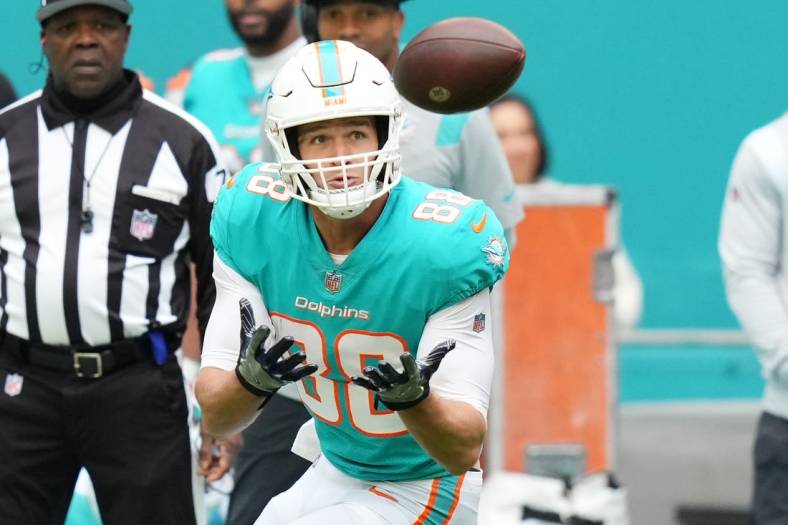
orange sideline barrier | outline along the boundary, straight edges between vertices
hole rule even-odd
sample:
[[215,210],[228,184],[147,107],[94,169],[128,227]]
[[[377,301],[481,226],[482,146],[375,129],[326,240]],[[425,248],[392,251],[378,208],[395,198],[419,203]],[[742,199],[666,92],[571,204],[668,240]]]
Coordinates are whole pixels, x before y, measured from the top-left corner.
[[606,231],[609,206],[570,206],[526,207],[527,218],[516,228],[518,241],[504,285],[504,336],[505,346],[503,360],[503,468],[519,472],[526,469],[525,448],[530,444],[578,443],[585,446],[587,471],[612,468],[612,410],[615,405],[609,338],[607,306],[594,300],[593,286],[594,254],[607,247]]

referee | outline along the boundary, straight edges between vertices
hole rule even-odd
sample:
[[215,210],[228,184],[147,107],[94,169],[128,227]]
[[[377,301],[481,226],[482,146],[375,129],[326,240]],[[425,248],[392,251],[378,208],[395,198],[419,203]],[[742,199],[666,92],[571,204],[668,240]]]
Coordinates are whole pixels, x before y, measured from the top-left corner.
[[91,473],[104,524],[194,524],[187,411],[181,371],[173,353],[179,347],[189,308],[191,263],[195,263],[198,277],[198,317],[204,329],[215,295],[211,280],[212,248],[208,232],[212,197],[225,178],[211,134],[189,116],[140,87],[138,76],[122,67],[131,29],[126,20],[133,10],[127,0],[42,0],[37,16],[41,24],[41,43],[51,69],[44,88],[0,111],[0,407],[0,522],[27,525],[63,523],[81,465]]

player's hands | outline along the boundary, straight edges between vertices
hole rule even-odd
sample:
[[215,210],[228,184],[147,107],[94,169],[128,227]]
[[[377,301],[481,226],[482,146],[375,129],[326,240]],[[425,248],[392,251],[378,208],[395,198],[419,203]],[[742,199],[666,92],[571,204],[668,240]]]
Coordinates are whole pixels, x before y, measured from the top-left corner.
[[284,337],[275,342],[268,351],[264,348],[264,344],[270,334],[270,328],[264,326],[256,327],[252,307],[248,300],[243,299],[239,300],[241,320],[241,351],[235,371],[240,382],[248,391],[257,396],[266,397],[272,394],[278,389],[288,383],[297,381],[317,370],[317,365],[311,364],[301,365],[306,359],[306,354],[302,351],[290,354],[288,352],[294,341],[290,336]]
[[240,433],[226,438],[217,438],[201,430],[201,444],[199,452],[199,473],[207,478],[205,479],[210,482],[217,481],[229,471],[233,464],[236,456],[242,445],[242,436]]
[[429,380],[438,368],[441,362],[447,353],[455,348],[456,344],[454,340],[447,340],[434,347],[424,361],[417,361],[408,353],[400,354],[400,360],[403,366],[403,372],[399,372],[389,363],[385,361],[379,362],[377,367],[368,366],[363,369],[364,377],[354,376],[351,382],[374,392],[378,400],[391,410],[401,410],[413,407],[425,399],[429,394]]

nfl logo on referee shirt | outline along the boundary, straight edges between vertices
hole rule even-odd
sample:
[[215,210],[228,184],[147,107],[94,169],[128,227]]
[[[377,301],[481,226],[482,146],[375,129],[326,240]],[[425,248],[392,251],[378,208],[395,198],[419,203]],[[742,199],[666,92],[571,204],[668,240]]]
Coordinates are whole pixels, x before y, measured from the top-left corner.
[[24,379],[22,375],[16,374],[8,374],[5,381],[4,390],[5,394],[11,397],[15,397],[21,393]]
[[326,272],[324,280],[324,285],[327,291],[333,294],[339,293],[342,283],[342,275],[336,272],[330,271],[332,272]]
[[144,210],[137,210],[135,209],[132,216],[130,230],[131,235],[140,241],[150,240],[154,234],[158,216],[146,209]]
[[477,333],[484,331],[485,325],[486,317],[484,313],[479,314],[475,315],[473,325],[473,331]]

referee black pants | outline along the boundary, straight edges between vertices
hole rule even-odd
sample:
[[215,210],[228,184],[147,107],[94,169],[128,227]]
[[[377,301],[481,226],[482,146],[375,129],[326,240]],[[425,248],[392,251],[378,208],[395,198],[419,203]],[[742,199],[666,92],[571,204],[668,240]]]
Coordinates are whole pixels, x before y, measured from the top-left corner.
[[195,523],[191,484],[190,445],[187,426],[187,410],[181,370],[174,358],[160,368],[151,361],[138,362],[99,379],[79,379],[72,374],[48,371],[20,361],[0,348],[0,512],[0,523],[19,525],[56,525],[64,522],[80,467],[84,465],[92,478],[104,525],[190,525]]

